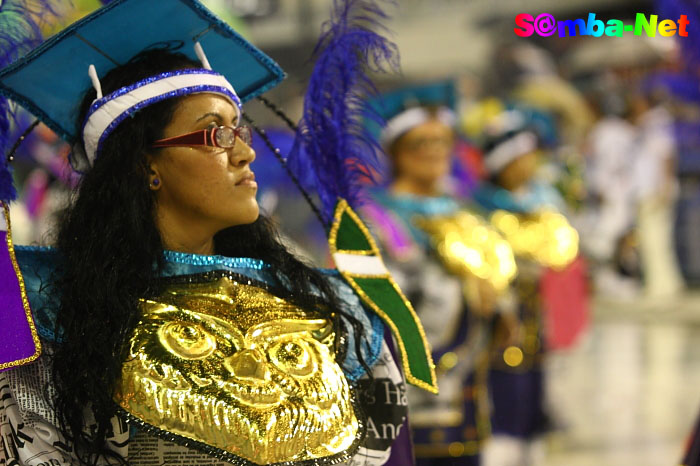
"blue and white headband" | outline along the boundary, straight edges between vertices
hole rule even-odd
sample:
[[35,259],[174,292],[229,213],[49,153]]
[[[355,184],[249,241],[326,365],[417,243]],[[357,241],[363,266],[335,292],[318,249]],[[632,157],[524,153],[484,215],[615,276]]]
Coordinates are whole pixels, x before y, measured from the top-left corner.
[[208,61],[199,43],[195,43],[195,50],[204,68],[185,69],[161,73],[121,88],[103,97],[99,80],[94,66],[90,64],[89,73],[98,96],[90,107],[82,129],[83,138],[87,159],[91,166],[94,162],[104,141],[123,120],[145,107],[166,99],[197,93],[213,93],[221,95],[228,99],[235,108],[239,119],[241,115],[241,102],[234,89],[224,76],[212,71]]
[[392,143],[406,132],[419,125],[427,122],[433,119],[436,119],[451,127],[455,126],[457,118],[453,111],[441,106],[436,112],[431,112],[427,109],[422,107],[413,107],[395,116],[388,121],[382,131],[380,138],[380,143],[386,151]]
[[490,175],[494,175],[500,172],[509,164],[520,157],[529,153],[537,149],[538,145],[538,140],[535,133],[529,131],[525,131],[519,133],[497,145],[484,155],[484,166],[486,170]]

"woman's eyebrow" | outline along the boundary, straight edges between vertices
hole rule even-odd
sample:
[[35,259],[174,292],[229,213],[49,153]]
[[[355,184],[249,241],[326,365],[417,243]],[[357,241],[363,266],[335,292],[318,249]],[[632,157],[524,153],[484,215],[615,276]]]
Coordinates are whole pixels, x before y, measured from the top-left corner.
[[204,119],[209,116],[212,116],[216,118],[220,121],[223,121],[223,117],[219,114],[214,112],[208,112],[196,120],[198,122]]
[[[216,118],[221,124],[224,120],[224,118],[220,114],[213,112],[208,112],[195,121],[198,122],[210,116]],[[235,116],[232,124],[235,128],[238,124],[238,116]]]

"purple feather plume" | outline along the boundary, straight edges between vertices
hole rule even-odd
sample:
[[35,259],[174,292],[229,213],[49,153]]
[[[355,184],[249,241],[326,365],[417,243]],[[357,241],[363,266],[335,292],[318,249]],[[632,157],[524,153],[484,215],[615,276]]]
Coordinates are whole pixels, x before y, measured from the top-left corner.
[[14,185],[11,172],[10,173],[5,154],[5,151],[8,146],[8,142],[10,130],[10,111],[8,102],[5,98],[0,98],[0,146],[3,150],[0,154],[0,201],[8,201],[16,199],[17,195]]
[[[55,14],[52,0],[5,0],[0,3],[0,69],[5,67],[41,43],[42,39],[40,24],[47,17]],[[16,199],[17,194],[13,183],[11,171],[6,159],[7,151],[11,146],[10,136],[14,115],[12,108],[7,99],[0,97],[0,200],[7,201]]]
[[307,190],[317,193],[322,203],[322,214],[327,225],[330,223],[338,196],[344,198],[355,208],[362,200],[362,184],[379,169],[377,142],[365,134],[363,120],[366,116],[365,101],[377,92],[368,72],[383,72],[398,70],[398,51],[395,45],[376,31],[385,31],[380,21],[388,19],[378,1],[360,0],[334,0],[331,19],[323,25],[323,31],[314,51],[316,61],[305,97],[303,115],[288,162],[290,168]]

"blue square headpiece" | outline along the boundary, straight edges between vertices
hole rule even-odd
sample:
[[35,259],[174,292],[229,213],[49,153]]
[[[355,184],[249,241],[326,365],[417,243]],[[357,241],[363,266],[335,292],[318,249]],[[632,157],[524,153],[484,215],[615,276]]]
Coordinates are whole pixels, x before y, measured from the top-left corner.
[[[457,105],[457,93],[454,82],[450,80],[408,86],[380,95],[369,101],[367,105],[370,116],[367,120],[367,131],[377,139],[385,149],[389,146],[403,134],[414,127],[436,116],[452,127],[456,122],[455,112]],[[435,116],[425,110],[425,107],[435,107],[436,111]],[[384,123],[383,127],[377,123],[377,119]]]
[[[268,90],[284,78],[284,73],[275,62],[243,38],[196,0],[116,0],[63,30],[14,63],[0,71],[0,94],[18,103],[35,115],[67,141],[73,142],[83,136],[88,159],[92,161],[99,149],[99,144],[120,121],[160,95],[197,92],[217,92],[227,96],[238,108],[241,103]],[[163,76],[133,84],[131,103],[117,102],[119,95],[100,96],[99,78],[145,49],[161,43],[182,43],[181,52],[202,62],[202,70],[188,70],[185,76],[173,71],[174,76]],[[79,104],[90,87],[97,88],[98,98],[90,109],[81,135],[75,125]],[[94,66],[89,77],[90,64]]]

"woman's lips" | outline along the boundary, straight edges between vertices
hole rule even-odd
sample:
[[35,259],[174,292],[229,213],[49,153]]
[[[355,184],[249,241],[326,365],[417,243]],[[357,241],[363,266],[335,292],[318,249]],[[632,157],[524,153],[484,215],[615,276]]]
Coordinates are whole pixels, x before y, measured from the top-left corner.
[[257,188],[257,184],[255,180],[255,176],[253,172],[249,172],[240,177],[239,180],[234,184],[237,186],[245,186]]

